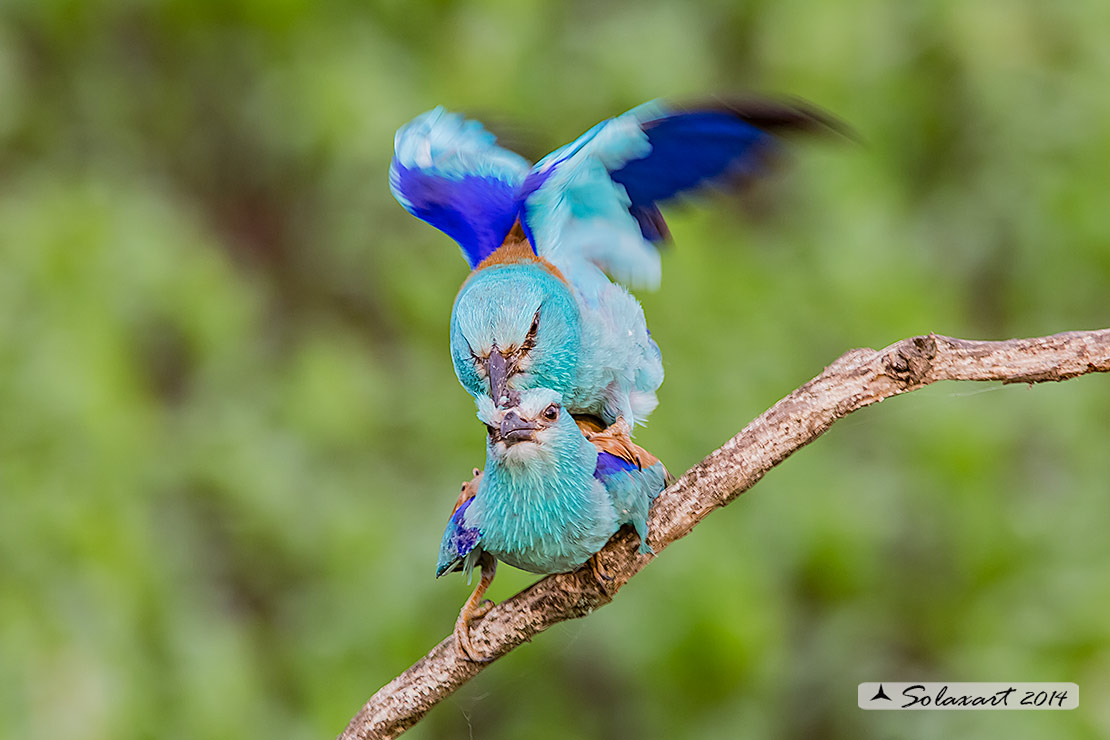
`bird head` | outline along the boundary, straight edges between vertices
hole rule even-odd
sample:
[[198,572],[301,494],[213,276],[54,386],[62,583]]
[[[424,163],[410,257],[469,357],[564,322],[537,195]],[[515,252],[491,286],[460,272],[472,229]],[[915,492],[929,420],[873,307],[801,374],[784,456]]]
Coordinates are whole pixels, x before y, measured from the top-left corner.
[[489,267],[475,272],[462,287],[456,299],[451,318],[451,352],[457,376],[464,387],[477,399],[488,396],[496,406],[506,408],[520,403],[519,393],[528,388],[550,388],[561,394],[573,381],[581,342],[578,306],[566,283],[541,262],[519,262]]
[[588,444],[571,415],[563,408],[560,393],[544,388],[533,388],[521,391],[518,404],[508,408],[498,407],[487,397],[478,398],[478,418],[485,423],[488,431],[487,451],[491,460],[504,464],[526,466],[536,462],[556,462],[561,455],[574,453],[583,443]]

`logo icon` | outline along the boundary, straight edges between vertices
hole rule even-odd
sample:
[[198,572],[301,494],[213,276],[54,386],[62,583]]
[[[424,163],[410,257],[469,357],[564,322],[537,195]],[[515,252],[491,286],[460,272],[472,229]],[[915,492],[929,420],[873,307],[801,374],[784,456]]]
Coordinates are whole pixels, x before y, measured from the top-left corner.
[[882,699],[888,701],[893,701],[885,692],[882,683],[880,683],[877,693],[871,698],[871,701]]

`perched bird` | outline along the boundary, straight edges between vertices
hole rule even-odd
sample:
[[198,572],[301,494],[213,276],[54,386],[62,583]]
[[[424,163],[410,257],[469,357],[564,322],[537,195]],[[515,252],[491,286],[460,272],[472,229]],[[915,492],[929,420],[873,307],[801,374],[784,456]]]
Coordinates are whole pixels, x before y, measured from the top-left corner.
[[469,641],[469,623],[487,610],[482,598],[494,576],[497,560],[537,574],[571,572],[590,562],[597,577],[606,578],[592,558],[622,525],[632,525],[640,538],[640,553],[649,553],[647,519],[650,505],[670,478],[662,462],[629,440],[629,427],[622,419],[602,430],[588,422],[578,423],[563,407],[559,394],[551,389],[525,389],[518,405],[507,409],[497,407],[487,398],[479,398],[479,418],[488,425],[487,461],[484,473],[476,470],[474,479],[465,485],[442,537],[436,576],[460,569],[468,575],[477,564],[483,572],[479,583],[461,611],[454,630],[459,649],[471,660],[481,660]]
[[469,622],[484,611],[482,598],[499,560],[535,573],[569,572],[590,562],[599,576],[595,555],[623,524],[634,526],[646,552],[648,509],[668,479],[663,464],[630,440],[631,427],[652,412],[663,373],[659,349],[651,337],[641,307],[624,286],[657,286],[661,274],[658,246],[669,234],[658,205],[695,189],[758,176],[781,145],[777,136],[787,131],[832,129],[831,121],[804,106],[766,103],[720,104],[682,108],[653,101],[601,123],[533,165],[504,148],[479,124],[437,107],[398,130],[389,181],[395,197],[409,211],[457,240],[472,270],[456,297],[451,317],[450,346],[457,377],[476,400],[479,417],[488,428],[486,469],[465,486],[442,539],[437,574],[481,566],[482,579],[460,613],[454,632],[461,652],[476,659],[469,637]]
[[657,205],[696,189],[761,175],[783,132],[833,129],[831,120],[803,105],[759,102],[679,107],[652,101],[601,123],[533,165],[502,147],[479,123],[436,107],[398,130],[390,173],[391,191],[406,210],[455,238],[473,270],[455,298],[450,327],[451,354],[459,381],[477,400],[486,397],[501,407],[514,406],[525,388],[548,388],[558,393],[565,408],[576,415],[592,415],[608,426],[621,417],[632,426],[642,421],[656,405],[655,393],[664,378],[660,352],[649,333],[641,307],[622,285],[655,287],[661,278],[658,244],[670,235]]

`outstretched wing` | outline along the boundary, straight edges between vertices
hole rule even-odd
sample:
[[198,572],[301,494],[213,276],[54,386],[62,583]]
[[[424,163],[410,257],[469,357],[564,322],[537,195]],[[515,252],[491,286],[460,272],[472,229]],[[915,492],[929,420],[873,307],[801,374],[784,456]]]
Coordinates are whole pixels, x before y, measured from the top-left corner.
[[829,119],[801,105],[760,101],[679,108],[655,101],[601,123],[573,142],[542,159],[528,176],[522,188],[524,223],[538,254],[562,266],[581,258],[593,263],[615,279],[625,284],[657,286],[661,269],[655,244],[667,238],[668,230],[657,205],[696,189],[715,184],[724,184],[760,174],[777,145],[778,134],[791,130],[818,130],[835,128]]
[[500,245],[516,220],[518,206],[517,193],[529,170],[529,162],[517,154],[496,145],[496,138],[479,123],[438,107],[419,116],[398,130],[395,139],[395,152],[390,169],[390,185],[394,196],[407,211],[448,234],[459,244],[469,265],[473,268]]

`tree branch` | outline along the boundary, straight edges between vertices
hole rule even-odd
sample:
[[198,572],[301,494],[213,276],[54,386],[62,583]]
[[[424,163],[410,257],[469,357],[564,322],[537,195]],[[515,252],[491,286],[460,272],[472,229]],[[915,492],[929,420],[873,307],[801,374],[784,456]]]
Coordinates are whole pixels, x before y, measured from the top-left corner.
[[[961,340],[933,334],[905,339],[882,350],[857,349],[847,352],[812,380],[788,395],[690,470],[658,497],[651,510],[649,543],[657,554],[692,530],[708,513],[733,501],[789,455],[823,434],[835,421],[865,406],[947,379],[1031,383],[1065,380],[1092,372],[1110,372],[1110,329],[1085,332],[1071,332],[1038,338],[990,342]],[[623,529],[600,553],[601,563],[614,579],[603,587],[587,570],[549,576],[493,608],[471,631],[475,646],[485,654],[499,657],[556,623],[584,616],[611,601],[617,591],[656,556],[637,554],[635,537]],[[396,737],[420,720],[426,712],[487,666],[461,659],[450,635],[411,667],[376,693],[349,723],[340,740]]]

